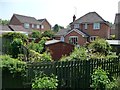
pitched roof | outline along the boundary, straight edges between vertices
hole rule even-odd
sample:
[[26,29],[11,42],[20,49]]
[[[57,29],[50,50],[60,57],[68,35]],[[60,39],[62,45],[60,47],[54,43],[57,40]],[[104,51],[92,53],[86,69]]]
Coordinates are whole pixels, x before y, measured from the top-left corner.
[[9,28],[14,31],[19,31],[28,32],[28,33],[33,31],[30,29],[26,29],[19,25],[9,25]]
[[114,23],[116,24],[120,23],[120,13],[117,13],[115,17],[115,19]]
[[22,23],[27,23],[40,24],[39,20],[38,22],[34,17],[27,16],[16,14],[13,15]]
[[71,30],[69,29],[62,29],[58,31],[55,35],[56,36],[63,36],[69,32]]
[[38,19],[38,21],[42,23],[45,19]]
[[76,23],[88,23],[101,22],[106,22],[100,15],[95,12],[90,12],[88,13],[74,21],[73,24]]
[[3,32],[4,31],[12,31],[9,27],[8,25],[0,25],[0,26]]
[[89,35],[81,30],[77,29],[71,29],[73,30],[67,29],[63,29],[61,30],[54,35],[57,36],[65,36],[74,31],[80,34],[84,37],[89,37]]

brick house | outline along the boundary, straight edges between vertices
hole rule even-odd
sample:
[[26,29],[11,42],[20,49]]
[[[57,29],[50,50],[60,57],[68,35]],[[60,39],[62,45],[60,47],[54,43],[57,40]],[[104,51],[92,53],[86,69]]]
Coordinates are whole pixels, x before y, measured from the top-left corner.
[[88,42],[94,41],[96,38],[97,37],[108,39],[110,36],[110,29],[109,22],[105,21],[102,17],[95,12],[90,12],[81,17],[76,20],[75,14],[73,17],[73,22],[71,23],[70,24],[71,29],[67,30],[69,29],[60,30],[57,34],[56,32],[55,38],[58,39],[59,39],[68,43],[68,42],[73,44],[76,45],[83,45],[87,43]]
[[37,20],[36,18],[28,16],[21,15],[15,14],[14,13],[10,21],[9,25],[19,25],[23,27],[28,30],[31,30],[29,29],[34,30],[38,30],[43,32],[43,31],[47,30],[51,30],[51,26],[47,20],[48,19],[43,19]]

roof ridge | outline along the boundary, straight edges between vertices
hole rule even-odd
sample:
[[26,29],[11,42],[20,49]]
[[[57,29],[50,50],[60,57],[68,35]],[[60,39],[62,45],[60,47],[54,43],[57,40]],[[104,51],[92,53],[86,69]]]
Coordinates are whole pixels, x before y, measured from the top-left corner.
[[19,16],[31,18],[33,18],[37,20],[35,17],[23,15],[18,14],[14,14],[12,15]]

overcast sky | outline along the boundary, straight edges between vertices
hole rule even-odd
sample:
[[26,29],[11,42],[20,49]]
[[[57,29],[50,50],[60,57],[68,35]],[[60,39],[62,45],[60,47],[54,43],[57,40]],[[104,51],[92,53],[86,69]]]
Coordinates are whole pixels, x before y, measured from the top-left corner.
[[113,23],[115,18],[115,14],[118,13],[118,3],[120,0],[0,0],[0,17],[1,19],[5,19],[9,20],[12,17],[13,13],[29,16],[35,17],[36,19],[40,19],[45,18],[49,21],[52,26],[55,26],[53,25],[58,24],[62,26],[66,26],[70,23],[72,22],[72,18],[74,14],[75,14],[77,18],[78,18],[86,14],[86,13],[95,11],[96,12],[105,19],[105,20]]

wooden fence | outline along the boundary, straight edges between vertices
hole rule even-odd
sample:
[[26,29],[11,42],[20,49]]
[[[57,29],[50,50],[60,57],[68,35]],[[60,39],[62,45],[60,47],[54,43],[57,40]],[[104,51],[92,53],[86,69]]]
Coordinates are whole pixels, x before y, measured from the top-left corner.
[[30,82],[31,78],[34,78],[35,72],[41,72],[41,71],[46,74],[48,75],[53,74],[54,74],[58,77],[59,83],[58,89],[59,88],[74,88],[76,90],[82,88],[82,89],[86,89],[90,88],[91,80],[91,74],[92,74],[94,69],[98,67],[103,67],[101,68],[107,71],[109,71],[110,74],[116,76],[116,77],[120,76],[120,59],[118,58],[116,58],[112,60],[91,60],[79,61],[81,60],[73,61],[69,61],[51,62],[35,63],[29,63],[28,66],[28,75],[27,82]]

